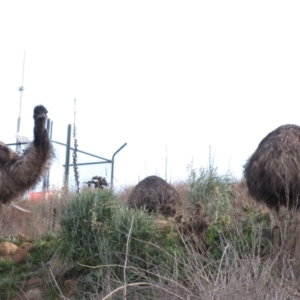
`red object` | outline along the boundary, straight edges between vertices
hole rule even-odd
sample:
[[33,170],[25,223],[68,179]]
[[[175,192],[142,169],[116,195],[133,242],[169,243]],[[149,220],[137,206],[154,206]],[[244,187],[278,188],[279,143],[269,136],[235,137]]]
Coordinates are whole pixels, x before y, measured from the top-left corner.
[[39,202],[41,200],[48,200],[52,194],[52,192],[47,192],[41,191],[39,192],[33,192],[29,194],[29,198],[31,202]]

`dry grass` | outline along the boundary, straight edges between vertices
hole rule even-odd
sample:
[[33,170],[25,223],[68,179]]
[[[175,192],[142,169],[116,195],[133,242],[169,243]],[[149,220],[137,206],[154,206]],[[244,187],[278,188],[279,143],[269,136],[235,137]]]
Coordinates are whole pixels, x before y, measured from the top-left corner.
[[39,201],[34,202],[26,199],[14,202],[19,206],[31,212],[24,212],[11,205],[2,205],[0,208],[0,236],[17,236],[22,235],[26,237],[26,238],[35,239],[45,232],[50,231],[56,231],[58,228],[58,223],[59,213],[66,200],[59,192],[55,191],[46,199],[42,197]]
[[134,190],[134,185],[130,185],[132,186],[127,186],[119,190],[116,194],[118,198],[119,199],[124,202],[127,202],[129,197],[132,192],[133,188]]
[[[280,215],[284,239],[283,245],[278,254],[274,255],[270,246],[269,251],[259,252],[260,245],[270,239],[270,218],[267,208],[253,200],[249,194],[244,181],[236,183],[232,186],[235,196],[232,200],[232,209],[231,213],[234,218],[227,221],[233,229],[233,235],[240,242],[236,245],[223,234],[226,228],[220,229],[220,241],[217,246],[221,254],[221,259],[213,259],[204,252],[196,252],[193,245],[186,244],[190,254],[182,259],[185,267],[186,285],[193,294],[189,299],[288,299],[300,299],[300,293],[299,287],[300,277],[300,219],[298,211],[282,211]],[[251,248],[245,246],[247,237],[242,231],[242,226],[248,222],[250,216],[257,216],[252,226],[255,226]],[[183,201],[186,195],[184,185],[180,184],[178,189]]]

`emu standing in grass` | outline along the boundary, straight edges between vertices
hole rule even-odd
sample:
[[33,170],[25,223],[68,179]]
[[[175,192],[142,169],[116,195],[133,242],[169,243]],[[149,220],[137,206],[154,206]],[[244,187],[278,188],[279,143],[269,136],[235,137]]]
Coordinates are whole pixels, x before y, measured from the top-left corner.
[[53,156],[53,151],[45,125],[47,117],[47,110],[44,106],[40,105],[35,107],[33,116],[34,120],[34,140],[24,154],[20,156],[10,149],[4,143],[0,142],[0,203],[9,203],[13,199],[23,195],[28,190],[37,184],[44,174]]
[[272,242],[275,247],[280,247],[282,242],[281,237],[281,230],[279,220],[279,210],[281,205],[285,206],[289,209],[298,209],[300,204],[300,127],[295,125],[283,125],[271,132],[261,141],[256,150],[245,165],[244,173],[249,192],[252,197],[258,201],[263,203],[269,208],[271,217],[272,229]]
[[128,199],[128,203],[129,207],[134,208],[145,208],[148,212],[159,213],[165,216],[175,216],[176,212],[181,205],[179,193],[169,184],[161,178],[156,176],[149,176],[144,179],[138,183],[132,191]]

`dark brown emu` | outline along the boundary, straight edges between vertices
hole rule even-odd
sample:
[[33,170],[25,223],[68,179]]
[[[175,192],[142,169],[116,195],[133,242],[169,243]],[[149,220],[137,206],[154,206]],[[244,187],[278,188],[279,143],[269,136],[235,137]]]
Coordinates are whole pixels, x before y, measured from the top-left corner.
[[134,208],[144,208],[149,212],[158,213],[165,216],[175,216],[177,211],[180,206],[180,198],[179,194],[173,187],[160,177],[154,176],[149,176],[144,179],[138,183],[132,191],[128,199],[128,203],[129,207]]
[[245,165],[244,174],[250,195],[258,201],[263,203],[269,208],[272,224],[272,242],[274,246],[281,247],[281,230],[279,220],[279,210],[281,205],[285,206],[289,209],[299,209],[300,205],[300,126],[294,125],[283,125],[271,132],[261,141],[256,150]]
[[50,163],[51,159],[53,156],[53,151],[45,125],[48,111],[44,106],[40,105],[35,107],[33,116],[34,120],[34,139],[33,141],[23,155],[19,155],[5,145],[4,143],[0,142],[0,203],[8,203],[12,200],[23,195],[28,190],[36,185],[41,179]]

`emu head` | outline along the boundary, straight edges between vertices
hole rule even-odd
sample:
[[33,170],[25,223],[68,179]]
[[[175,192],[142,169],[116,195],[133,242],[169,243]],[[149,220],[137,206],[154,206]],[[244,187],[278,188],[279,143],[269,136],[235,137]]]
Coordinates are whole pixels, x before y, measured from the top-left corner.
[[47,114],[48,112],[46,108],[42,105],[39,105],[34,108],[34,113],[33,117],[35,121],[43,119],[47,119]]
[[43,105],[39,105],[34,108],[34,112],[33,117],[35,121],[35,125],[36,129],[38,128],[43,129],[45,126],[48,111],[47,110]]

